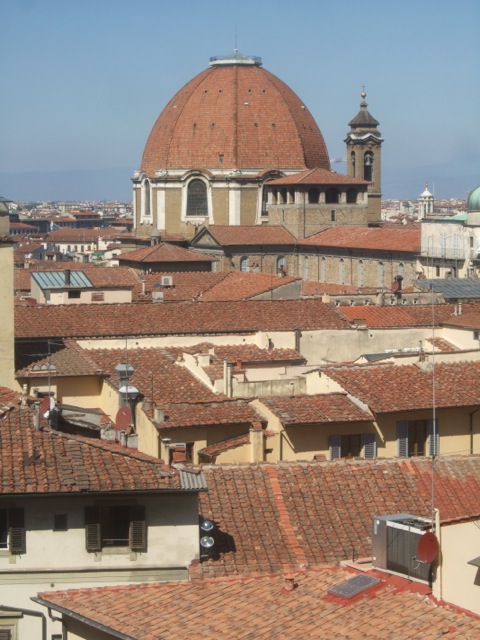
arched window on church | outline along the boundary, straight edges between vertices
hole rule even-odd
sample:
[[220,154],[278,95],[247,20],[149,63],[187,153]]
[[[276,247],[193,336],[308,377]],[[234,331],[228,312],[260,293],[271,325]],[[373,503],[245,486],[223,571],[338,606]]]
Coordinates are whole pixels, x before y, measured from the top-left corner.
[[367,151],[364,156],[364,180],[368,181],[372,181],[373,173],[373,167],[374,157],[372,151]]
[[319,279],[322,283],[326,281],[327,266],[326,261],[326,259],[323,255],[320,262],[320,268]]
[[363,260],[359,260],[358,263],[358,267],[357,282],[358,286],[365,286],[365,266]]
[[349,204],[353,204],[357,203],[357,193],[356,189],[350,187],[347,191],[346,195],[347,203]]
[[384,285],[384,280],[385,274],[384,263],[380,261],[377,266],[377,287],[383,287]]
[[339,284],[345,284],[345,262],[343,258],[340,258],[339,263]]
[[311,204],[317,204],[319,201],[319,190],[315,187],[313,187],[308,190],[308,203]]
[[276,261],[276,265],[277,273],[286,274],[286,260],[285,256],[281,255],[279,255]]
[[147,179],[142,182],[142,216],[149,218],[151,215],[151,194],[150,183]]
[[355,153],[353,150],[351,153],[351,159],[352,173],[353,177],[356,177],[356,158]]
[[201,179],[193,179],[188,183],[186,216],[201,216],[208,217],[207,187],[206,185]]
[[339,193],[338,189],[334,188],[327,188],[325,192],[325,200],[326,204],[339,203]]
[[249,258],[248,256],[242,256],[240,259],[240,271],[246,273],[250,271],[250,267]]
[[308,256],[304,256],[303,263],[303,278],[304,280],[308,280],[309,276],[309,258]]

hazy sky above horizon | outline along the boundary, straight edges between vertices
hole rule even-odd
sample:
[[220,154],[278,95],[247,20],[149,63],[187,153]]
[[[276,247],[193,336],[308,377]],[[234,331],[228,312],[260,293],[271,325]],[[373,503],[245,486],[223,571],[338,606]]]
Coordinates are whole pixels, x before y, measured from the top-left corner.
[[344,140],[349,121],[358,112],[362,85],[366,85],[367,101],[385,139],[383,161],[387,167],[411,167],[458,161],[480,166],[479,116],[480,112],[480,0],[336,0],[245,0],[241,2],[180,0],[0,0],[0,17],[2,25],[0,67],[3,89],[0,111],[0,172],[79,170],[139,166],[146,139],[159,113],[178,89],[208,66],[209,56],[229,54],[235,46],[244,54],[261,56],[263,66],[286,82],[302,98],[321,128],[331,157],[344,156]]

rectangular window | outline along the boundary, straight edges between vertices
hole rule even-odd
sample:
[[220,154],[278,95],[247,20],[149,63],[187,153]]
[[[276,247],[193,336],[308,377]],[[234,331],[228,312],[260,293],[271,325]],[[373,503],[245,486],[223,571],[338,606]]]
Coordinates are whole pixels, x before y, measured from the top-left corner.
[[68,530],[67,514],[54,514],[53,530],[56,531],[64,531]]
[[435,421],[435,429],[433,419],[423,420],[399,421],[397,424],[397,435],[398,455],[403,457],[432,456],[438,454],[439,444],[438,420]]
[[81,292],[77,290],[73,290],[75,291],[68,291],[68,299],[79,299],[81,296]]
[[102,506],[87,507],[85,511],[86,535],[86,549],[91,552],[100,551],[104,548],[126,547],[134,551],[146,551],[147,537],[147,531],[144,507],[133,505],[100,505]]
[[359,457],[370,458],[376,457],[376,442],[374,433],[366,433],[362,434],[334,435],[329,436],[329,445],[330,459]]
[[0,509],[0,549],[8,549],[12,555],[23,555],[26,551],[26,536],[24,522],[24,513],[22,508],[11,508],[9,509]]

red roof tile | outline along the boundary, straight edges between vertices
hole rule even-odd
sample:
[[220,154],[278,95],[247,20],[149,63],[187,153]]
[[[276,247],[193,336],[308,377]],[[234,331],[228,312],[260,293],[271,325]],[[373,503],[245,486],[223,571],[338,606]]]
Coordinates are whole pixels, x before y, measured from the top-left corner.
[[[388,637],[398,640],[447,637],[466,639],[480,636],[480,618],[444,606],[439,606],[430,599],[428,588],[401,578],[393,578],[377,571],[367,574],[380,579],[379,583],[348,600],[328,594],[331,588],[359,574],[350,570],[326,566],[319,571],[298,570],[284,575],[270,575],[259,578],[235,578],[161,584],[149,584],[39,593],[40,603],[113,634],[120,633],[133,640],[173,640],[196,637],[200,632],[203,637],[242,640],[253,638],[257,640],[308,638],[322,639],[333,638],[383,640]],[[287,580],[294,581],[292,590],[285,589]]]
[[298,566],[311,566],[371,555],[372,516],[405,513],[430,519],[432,510],[432,468],[435,475],[435,505],[444,521],[480,514],[480,456],[441,457],[436,458],[433,468],[431,458],[291,463],[229,466],[220,465],[204,467],[209,492],[200,496],[200,515],[215,522],[216,557],[201,564],[203,576],[268,573]]
[[383,228],[379,227],[360,227],[340,226],[332,227],[300,241],[299,244],[303,246],[332,247],[350,249],[356,249],[390,251],[418,253],[420,249],[420,225],[416,225]]
[[414,364],[398,366],[390,363],[378,365],[361,365],[325,368],[324,373],[341,385],[346,392],[360,399],[375,413],[386,413],[433,408],[434,401],[437,408],[472,406],[478,406],[480,398],[480,361],[473,362],[458,362],[440,363],[423,367]]
[[225,246],[252,245],[256,246],[261,245],[294,245],[298,243],[296,239],[284,226],[270,225],[240,225],[236,226],[222,225],[211,225],[207,227],[208,231],[217,241],[220,245]]
[[0,495],[7,496],[26,494],[65,493],[119,491],[157,491],[163,489],[180,489],[180,481],[177,475],[155,458],[110,442],[66,434],[46,428],[37,431],[33,426],[35,420],[33,412],[27,407],[13,409],[0,419],[0,449],[2,453],[0,460]]
[[294,184],[317,185],[368,185],[369,182],[322,168],[315,168],[295,174],[272,180],[267,182],[267,186],[274,185],[289,185]]
[[[383,328],[429,326],[449,323],[456,318],[456,307],[451,304],[440,304],[435,306],[427,305],[401,307],[396,305],[383,307],[372,305],[344,306],[338,307],[339,312],[346,317],[353,323],[359,324],[355,321],[360,320],[370,328]],[[466,311],[478,309],[480,305],[473,303],[463,305]]]
[[263,330],[282,331],[300,328],[304,330],[327,329],[346,329],[349,325],[346,319],[334,308],[315,299],[288,301],[259,301],[155,304],[147,305],[141,303],[97,305],[58,305],[17,306],[15,312],[15,330],[17,338],[122,336],[197,334],[247,332]]
[[181,262],[214,262],[215,258],[194,252],[172,244],[164,243],[160,243],[155,245],[141,248],[130,252],[124,253],[119,256],[119,261],[122,263],[136,262],[149,263],[159,263],[170,262],[174,263]]
[[298,395],[290,397],[275,396],[261,399],[261,402],[267,406],[280,420],[284,426],[303,425],[319,425],[336,423],[372,421],[372,416],[358,407],[344,394],[333,393],[322,395]]

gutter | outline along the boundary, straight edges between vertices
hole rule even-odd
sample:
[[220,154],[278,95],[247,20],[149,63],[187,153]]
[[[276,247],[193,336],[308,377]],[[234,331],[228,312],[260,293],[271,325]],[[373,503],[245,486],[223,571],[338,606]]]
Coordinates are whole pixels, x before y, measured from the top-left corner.
[[[42,619],[42,640],[47,640],[47,624],[45,615],[39,611],[22,608],[16,607],[12,607],[4,605],[0,605],[0,611],[20,613],[30,616],[39,617]],[[31,599],[34,600],[34,598]]]
[[[53,609],[64,616],[67,616],[105,633],[112,635],[119,640],[139,640],[136,637],[119,632],[116,631],[111,628],[96,622],[84,616],[75,613],[68,609],[57,605],[53,605],[48,601],[40,597],[32,597],[31,600],[47,608],[49,612]],[[35,612],[36,615],[41,615],[45,619],[44,614]],[[46,635],[41,639],[46,640]]]

